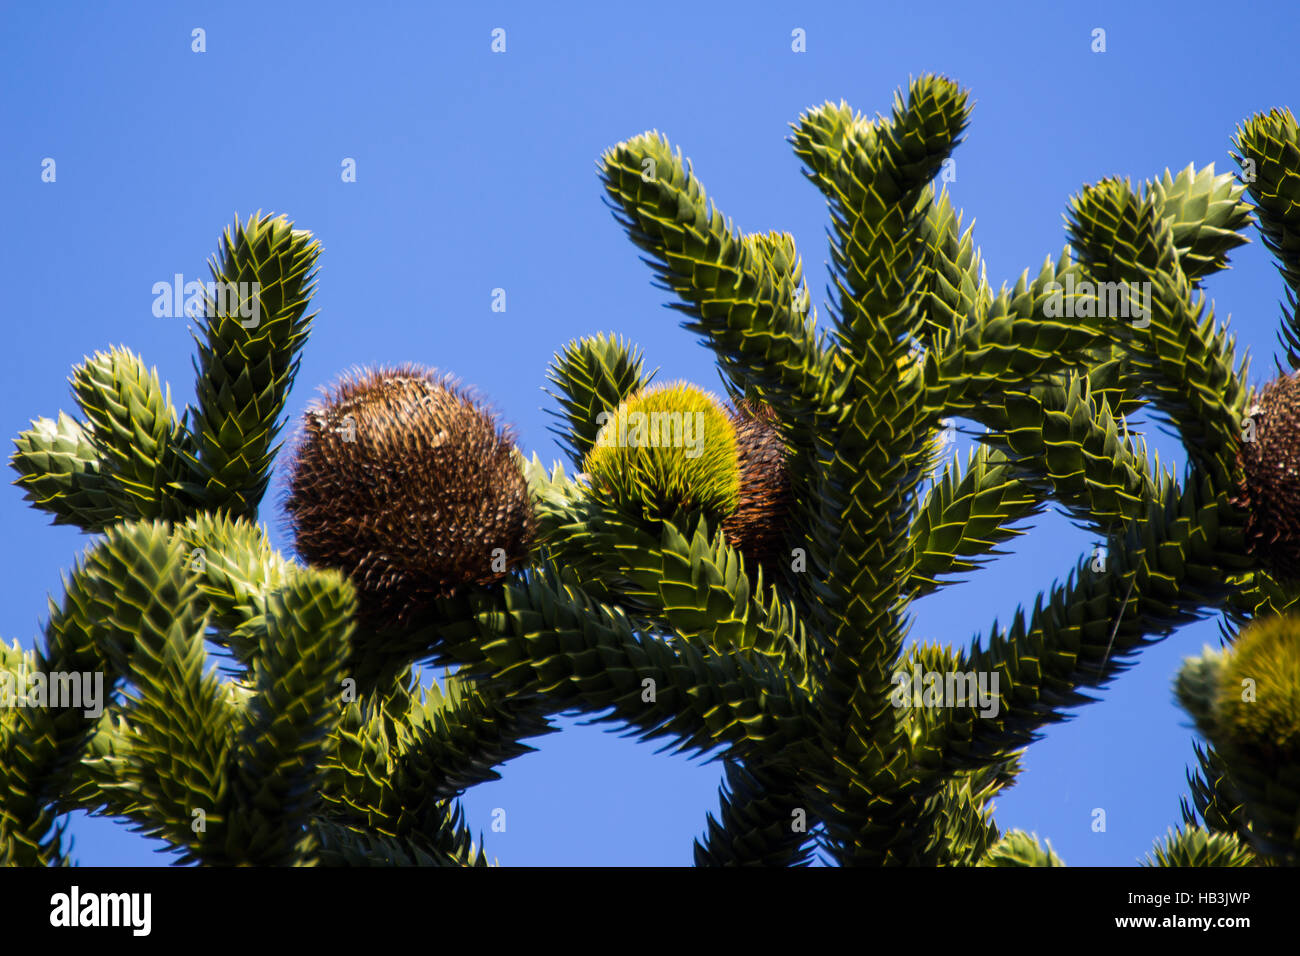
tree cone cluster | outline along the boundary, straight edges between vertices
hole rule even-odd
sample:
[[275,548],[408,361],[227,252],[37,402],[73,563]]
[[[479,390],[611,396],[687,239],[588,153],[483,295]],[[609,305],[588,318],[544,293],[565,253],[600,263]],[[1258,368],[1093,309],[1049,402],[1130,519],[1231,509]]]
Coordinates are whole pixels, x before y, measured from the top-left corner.
[[1244,472],[1244,484],[1233,502],[1246,513],[1246,541],[1253,554],[1275,576],[1285,580],[1300,580],[1300,377],[1294,374],[1280,377],[1267,385],[1255,403],[1250,416],[1255,426],[1254,440],[1242,441],[1239,459]]
[[527,487],[510,434],[498,427],[492,415],[434,371],[410,367],[367,371],[342,380],[329,395],[306,412],[303,436],[293,454],[286,507],[299,555],[313,566],[342,570],[357,588],[361,616],[380,626],[407,626],[440,599],[468,587],[496,583],[525,560],[536,529]]
[[767,404],[741,399],[730,416],[735,432],[741,472],[740,504],[722,525],[729,545],[742,553],[749,571],[761,566],[769,576],[781,556],[781,548],[793,502],[785,458],[785,450],[779,431],[775,412]]

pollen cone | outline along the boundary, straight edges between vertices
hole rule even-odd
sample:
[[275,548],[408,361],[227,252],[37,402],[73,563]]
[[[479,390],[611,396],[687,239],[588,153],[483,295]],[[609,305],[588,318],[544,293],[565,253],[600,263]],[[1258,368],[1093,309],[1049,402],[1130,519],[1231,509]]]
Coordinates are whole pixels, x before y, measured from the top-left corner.
[[743,399],[736,406],[731,418],[735,432],[741,473],[739,505],[723,526],[729,544],[744,555],[747,570],[752,573],[761,565],[769,575],[775,562],[781,558],[780,550],[792,504],[789,479],[785,461],[785,449],[778,430],[776,414],[768,405]]
[[1254,425],[1254,436],[1247,432],[1238,457],[1244,472],[1244,483],[1233,502],[1247,514],[1246,531],[1247,544],[1261,564],[1277,577],[1292,581],[1300,579],[1300,377],[1294,374],[1281,377],[1268,384],[1256,401],[1249,416]]

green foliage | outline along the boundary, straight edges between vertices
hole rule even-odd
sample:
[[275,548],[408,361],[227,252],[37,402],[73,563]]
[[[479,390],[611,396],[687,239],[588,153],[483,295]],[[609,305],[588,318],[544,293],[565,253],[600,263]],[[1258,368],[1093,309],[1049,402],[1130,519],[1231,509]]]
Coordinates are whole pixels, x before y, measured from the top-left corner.
[[1174,178],[1167,169],[1160,179],[1150,181],[1146,186],[1159,212],[1169,223],[1179,263],[1185,275],[1196,284],[1208,274],[1227,268],[1227,252],[1249,240],[1239,232],[1250,223],[1250,207],[1240,199],[1245,188],[1225,176],[1215,176],[1213,163],[1199,171],[1190,164]]
[[295,230],[287,218],[258,215],[225,231],[220,252],[209,264],[219,295],[208,299],[196,338],[197,405],[193,410],[197,456],[191,460],[196,472],[194,493],[206,510],[224,510],[236,517],[253,517],[265,491],[276,452],[275,440],[281,428],[280,415],[299,366],[299,353],[308,336],[315,313],[306,312],[315,286],[315,268],[321,246],[307,231]]
[[1300,297],[1300,127],[1290,109],[1283,108],[1256,115],[1239,126],[1234,142],[1237,152],[1232,155],[1243,168],[1243,177],[1250,195],[1257,205],[1254,210],[1264,243],[1274,255],[1285,283],[1288,304],[1279,337],[1292,368],[1300,367],[1300,317],[1297,313],[1297,301]]
[[146,518],[173,517],[179,513],[175,503],[176,482],[185,474],[175,454],[180,436],[169,394],[161,388],[156,372],[146,370],[142,361],[127,349],[115,349],[107,353],[101,352],[75,369],[71,381],[73,392],[89,426],[88,433],[118,516]]
[[648,132],[611,148],[602,159],[601,174],[606,191],[634,243],[650,255],[660,281],[684,300],[676,306],[687,314],[686,327],[707,337],[728,380],[741,392],[753,391],[772,405],[788,410],[790,427],[807,432],[814,424],[816,402],[832,361],[808,308],[808,295],[801,285],[797,259],[783,255],[779,272],[766,244],[736,232],[707,201],[704,190],[662,136]]
[[25,490],[25,497],[32,505],[54,515],[53,524],[71,524],[92,532],[98,532],[118,517],[117,507],[109,490],[107,476],[101,474],[98,453],[85,426],[61,412],[57,421],[46,418],[35,420],[31,429],[21,432],[15,440],[16,450],[12,458],[13,466],[20,476],[16,483]]
[[993,867],[1057,867],[1065,865],[1052,849],[1049,840],[1045,850],[1036,836],[1017,830],[1008,833],[997,842],[977,865]]
[[[114,817],[173,845],[180,859],[218,864],[484,865],[456,799],[552,729],[547,715],[574,709],[672,749],[723,761],[720,807],[693,848],[697,865],[806,865],[816,849],[840,865],[1061,866],[1035,835],[997,830],[992,800],[1015,781],[1024,749],[1177,627],[1221,609],[1235,627],[1293,608],[1300,591],[1264,568],[1247,542],[1240,432],[1250,393],[1245,367],[1199,288],[1242,242],[1251,209],[1230,176],[1191,166],[1143,185],[1105,179],[1070,200],[1066,250],[994,291],[970,228],[933,181],[966,131],[970,97],[946,77],[920,76],[874,120],[829,102],[799,116],[790,141],[831,212],[829,323],[819,328],[793,239],[784,233],[741,234],[710,201],[690,165],[656,132],[633,137],[603,154],[599,175],[616,215],[693,332],[713,351],[729,397],[770,408],[789,513],[779,515],[786,554],[757,567],[730,543],[724,524],[743,492],[733,426],[717,402],[692,385],[651,389],[640,350],[614,335],[570,341],[550,364],[558,437],[577,475],[534,459],[523,469],[538,535],[524,567],[437,596],[418,620],[382,625],[358,615],[358,582],[384,542],[361,552],[356,572],[303,566],[274,552],[257,522],[285,402],[309,328],[318,243],[284,219],[257,216],[227,232],[212,271],[219,283],[259,285],[255,297],[212,304],[198,332],[197,403],[178,421],[165,389],[137,356],[120,349],[90,357],[72,375],[81,418],[40,419],[18,436],[12,462],[30,503],[99,537],[73,571],[34,652],[0,646],[0,676],[16,681],[50,670],[102,672],[108,692],[101,715],[51,703],[0,709],[0,862],[64,863],[59,816],[75,808]],[[1152,866],[1294,864],[1300,839],[1300,779],[1294,751],[1295,641],[1258,644],[1251,633],[1184,666],[1176,691],[1201,733],[1180,828],[1155,848]],[[1071,556],[1057,584],[962,648],[906,642],[913,603],[982,568],[1053,503],[1106,544],[1106,558]],[[1294,118],[1278,111],[1247,121],[1236,141],[1263,234],[1295,296],[1300,274],[1300,156]],[[621,411],[702,413],[704,453],[605,442]],[[1148,408],[1180,435],[1189,457],[1182,475],[1164,470],[1128,422]],[[958,416],[985,426],[971,456],[949,461],[939,435]],[[382,506],[360,495],[340,521],[373,522]],[[419,663],[453,667],[441,687],[421,688]],[[1255,704],[1228,701],[1243,676],[1258,677]],[[228,655],[224,677],[209,667],[209,645]],[[250,324],[238,306],[257,301],[260,319]]]
[[1145,312],[1123,329],[1122,341],[1132,374],[1140,376],[1157,411],[1177,428],[1189,456],[1223,487],[1233,487],[1240,479],[1236,458],[1246,395],[1244,364],[1239,372],[1233,367],[1233,343],[1214,321],[1212,310],[1206,315],[1204,297],[1192,301],[1192,285],[1176,246],[1171,220],[1165,219],[1153,193],[1140,200],[1127,182],[1111,179],[1090,187],[1072,201],[1070,233],[1084,263],[1099,282],[1122,284],[1119,296],[1121,311],[1126,297],[1135,301],[1140,287],[1143,303],[1129,302],[1129,315]]
[[[199,344],[198,406],[178,422],[168,393],[139,357],[122,348],[96,354],[73,370],[73,392],[84,418],[39,419],[17,438],[12,462],[30,502],[64,522],[99,535],[70,575],[35,651],[4,647],[0,659],[0,781],[0,863],[64,864],[61,815],[75,809],[110,816],[171,845],[179,862],[280,865],[343,864],[486,865],[466,828],[456,799],[468,785],[496,777],[494,766],[530,749],[520,740],[550,731],[547,704],[524,695],[507,698],[490,682],[448,678],[446,691],[411,697],[411,645],[397,642],[372,654],[370,634],[357,627],[355,588],[339,572],[303,567],[278,555],[255,520],[274,454],[273,442],[311,318],[307,310],[318,243],[285,219],[256,216],[226,234],[213,278],[256,294],[261,316],[254,323],[234,302],[211,299]],[[228,680],[211,666],[209,643],[228,655]],[[81,686],[101,688],[95,699],[68,696]]]
[[561,421],[560,427],[552,428],[575,466],[581,469],[584,460],[594,446],[601,427],[601,413],[614,413],[621,404],[643,389],[652,377],[644,374],[642,353],[616,336],[595,336],[570,342],[552,364],[547,378],[559,391],[549,393],[561,405],[561,412],[550,412]]
[[[786,445],[795,501],[792,571],[766,583],[805,636],[804,671],[817,726],[813,738],[783,747],[735,748],[721,810],[696,852],[699,862],[736,862],[737,847],[751,847],[754,860],[798,859],[775,835],[792,805],[809,808],[823,848],[842,864],[1048,858],[1016,837],[999,843],[979,821],[989,795],[1014,777],[1015,755],[1066,709],[1092,700],[1081,690],[1104,686],[1143,647],[1213,608],[1275,607],[1271,581],[1244,546],[1241,516],[1230,502],[1242,477],[1235,456],[1247,389],[1234,347],[1194,291],[1241,244],[1250,209],[1230,177],[1191,167],[1148,183],[1141,195],[1113,180],[1086,189],[1070,207],[1071,249],[1009,288],[991,291],[971,232],[930,182],[959,139],[969,115],[964,92],[940,77],[922,77],[897,99],[892,115],[870,120],[832,103],[805,113],[794,128],[793,146],[831,208],[832,324],[829,336],[816,332],[791,241],[741,236],[706,198],[692,170],[658,133],[635,137],[606,152],[601,174],[620,221],[686,315],[685,328],[702,336],[735,393],[759,396],[776,410]],[[909,603],[978,568],[1051,500],[1107,542],[1108,562],[1084,554],[1066,580],[962,653],[933,657],[936,670],[998,676],[997,707],[978,717],[961,707],[898,711],[888,705],[890,677],[908,660],[902,640]],[[616,528],[558,473],[535,481],[544,502],[546,544],[583,588],[663,629],[666,617],[635,582],[635,557],[656,547],[652,530]],[[1127,427],[1127,416],[1149,406],[1181,433],[1191,461],[1185,476],[1168,475]],[[944,416],[970,417],[988,428],[965,470],[950,464],[921,495],[934,461],[934,434]]]
[[810,863],[811,849],[806,833],[806,810],[799,806],[788,779],[781,779],[780,772],[765,767],[756,761],[747,766],[729,759],[725,764],[725,782],[722,788],[720,821],[708,815],[706,842],[694,841],[694,858],[696,866],[805,866]]
[[1149,855],[1142,865],[1168,867],[1236,867],[1256,865],[1256,856],[1232,835],[1210,831],[1197,827],[1175,830],[1171,828],[1167,837],[1154,847],[1154,859]]

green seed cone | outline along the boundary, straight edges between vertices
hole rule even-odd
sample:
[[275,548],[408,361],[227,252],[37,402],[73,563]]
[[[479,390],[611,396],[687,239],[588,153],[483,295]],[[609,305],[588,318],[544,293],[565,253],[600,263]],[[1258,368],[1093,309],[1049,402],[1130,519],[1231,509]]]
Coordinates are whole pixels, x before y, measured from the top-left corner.
[[1238,637],[1220,674],[1215,713],[1216,745],[1227,744],[1240,753],[1271,765],[1294,764],[1300,760],[1300,618],[1293,616],[1277,616],[1262,619],[1245,628]]
[[735,431],[724,409],[715,397],[687,383],[674,383],[644,390],[626,401],[605,421],[585,462],[585,471],[591,476],[593,489],[623,506],[638,508],[651,517],[666,517],[678,510],[702,510],[719,520],[733,512],[740,501],[740,474]]
[[311,565],[343,570],[357,587],[362,616],[379,626],[407,626],[440,599],[472,586],[493,584],[526,560],[536,523],[512,436],[466,394],[430,370],[408,367],[368,371],[343,379],[321,403],[308,410],[292,462],[286,507],[299,555]]

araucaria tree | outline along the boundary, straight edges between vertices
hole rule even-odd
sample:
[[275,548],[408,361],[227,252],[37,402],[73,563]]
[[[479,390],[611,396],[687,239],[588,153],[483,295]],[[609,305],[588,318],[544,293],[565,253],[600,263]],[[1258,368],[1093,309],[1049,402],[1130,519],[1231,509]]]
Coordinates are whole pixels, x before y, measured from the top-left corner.
[[[300,563],[276,554],[255,522],[304,338],[317,245],[282,219],[255,217],[228,234],[212,269],[218,288],[256,282],[261,322],[210,294],[198,342],[196,405],[178,419],[156,378],[125,349],[91,357],[72,376],[82,419],[41,420],[18,438],[13,462],[34,505],[99,536],[76,567],[35,651],[4,648],[0,672],[27,696],[0,713],[0,861],[60,861],[58,814],[77,807],[121,818],[202,863],[482,863],[454,799],[551,728],[547,715],[576,708],[725,765],[720,811],[694,846],[697,864],[805,864],[817,847],[840,865],[1060,865],[1035,837],[996,828],[989,800],[1015,779],[1024,747],[1131,663],[1142,647],[1215,610],[1228,616],[1226,648],[1187,662],[1176,691],[1204,735],[1181,826],[1154,849],[1156,865],[1294,863],[1300,848],[1300,624],[1285,614],[1299,596],[1300,384],[1286,373],[1256,394],[1199,289],[1244,238],[1253,211],[1289,289],[1282,336],[1290,366],[1300,364],[1300,135],[1289,111],[1253,117],[1235,137],[1244,186],[1208,167],[1146,182],[1100,181],[1069,201],[1069,247],[995,293],[969,231],[933,182],[968,124],[967,94],[945,78],[924,76],[874,121],[829,103],[799,117],[791,142],[832,212],[830,320],[819,327],[790,236],[738,233],[663,137],[649,132],[609,149],[600,165],[608,200],[694,332],[713,350],[728,393],[720,398],[688,383],[651,384],[639,350],[614,335],[572,341],[550,366],[559,436],[572,468],[529,460],[473,394],[426,368],[375,369],[347,377],[309,412],[291,449],[284,505]],[[1108,544],[1104,564],[1082,554],[1060,584],[962,648],[905,642],[911,604],[984,564],[1052,501]],[[1177,430],[1188,455],[1181,477],[1163,469],[1127,425],[1142,410]],[[102,673],[107,696],[102,715],[68,706],[33,676]],[[964,461],[945,454],[944,422],[959,417],[985,426]],[[443,689],[417,690],[418,664],[455,666]],[[226,653],[224,680],[205,670],[205,640]]]

